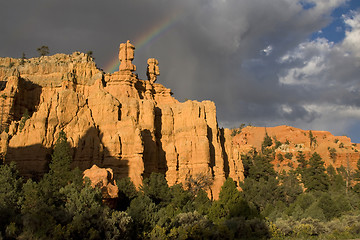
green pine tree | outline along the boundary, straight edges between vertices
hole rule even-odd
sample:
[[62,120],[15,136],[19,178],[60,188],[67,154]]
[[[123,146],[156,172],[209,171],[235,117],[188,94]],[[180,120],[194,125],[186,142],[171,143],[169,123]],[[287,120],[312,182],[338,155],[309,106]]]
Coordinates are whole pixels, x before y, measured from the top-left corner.
[[286,172],[284,171],[280,176],[280,180],[282,187],[283,187],[286,200],[286,203],[290,204],[294,202],[299,195],[303,192],[302,188],[298,179],[297,176],[296,172],[294,170],[290,170],[292,171]]
[[276,177],[276,173],[274,169],[273,164],[270,162],[274,159],[273,157],[275,156],[271,155],[258,155],[254,157],[252,161],[253,165],[250,167],[249,172],[249,177],[256,180],[257,181],[262,178],[267,181],[269,179],[273,177]]
[[5,229],[12,223],[17,223],[18,217],[20,214],[20,208],[19,201],[22,197],[22,179],[20,178],[14,162],[9,163],[11,164],[0,165],[0,221],[0,237],[2,232],[4,236]]
[[72,157],[71,156],[71,148],[64,131],[60,131],[58,138],[54,147],[54,151],[53,151],[51,163],[49,165],[49,172],[44,176],[44,180],[48,181],[50,185],[54,186],[56,191],[73,181],[75,176],[79,181],[79,174],[72,173],[71,168]]
[[219,200],[215,202],[212,206],[209,211],[209,218],[215,222],[220,220],[233,218],[234,217],[242,217],[248,219],[256,216],[255,211],[251,209],[247,201],[243,198],[241,193],[238,190],[235,183],[232,178],[228,178],[223,185],[220,192],[219,196]]
[[308,191],[327,191],[329,187],[329,178],[327,174],[324,166],[324,162],[319,154],[315,152],[309,160],[309,166],[306,170],[306,177],[303,182]]
[[298,164],[296,171],[296,173],[300,175],[301,176],[301,180],[302,182],[306,181],[307,173],[308,162],[305,158],[305,154],[301,151],[298,151],[298,153],[296,157]]
[[163,174],[152,172],[149,178],[144,179],[143,184],[140,188],[146,197],[147,196],[157,205],[159,204],[163,206],[168,204],[171,200],[171,196],[170,189],[168,185],[164,175]]
[[353,188],[353,189],[356,193],[360,194],[360,157],[359,160],[357,162],[357,168],[353,174],[352,176],[353,180],[357,182]]
[[262,144],[261,149],[263,153],[264,153],[264,152],[266,149],[267,148],[271,146],[272,146],[273,142],[272,143],[272,138],[269,136],[267,132],[265,132],[265,136],[263,141]]

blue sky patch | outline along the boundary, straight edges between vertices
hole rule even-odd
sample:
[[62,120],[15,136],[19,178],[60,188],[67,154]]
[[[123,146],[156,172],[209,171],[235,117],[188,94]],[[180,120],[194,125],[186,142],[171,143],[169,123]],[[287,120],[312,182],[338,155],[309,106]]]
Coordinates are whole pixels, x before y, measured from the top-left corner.
[[316,6],[316,4],[312,2],[309,2],[305,0],[301,1],[300,2],[300,3],[303,8],[303,9],[308,10],[306,9],[310,9]]
[[331,15],[332,19],[332,20],[329,25],[328,25],[320,31],[318,32],[313,33],[311,37],[311,41],[319,37],[325,38],[332,42],[337,43],[342,41],[345,37],[345,33],[346,27],[344,22],[343,15],[346,15],[350,13],[350,11],[355,11],[360,8],[360,1],[358,0],[352,0],[340,7],[335,9]]

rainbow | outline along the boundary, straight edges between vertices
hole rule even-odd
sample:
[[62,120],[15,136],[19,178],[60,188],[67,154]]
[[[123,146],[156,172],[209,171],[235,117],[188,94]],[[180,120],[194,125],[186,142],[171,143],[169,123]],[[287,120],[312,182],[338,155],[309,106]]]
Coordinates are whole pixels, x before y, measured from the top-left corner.
[[[180,16],[181,16],[180,11],[177,10],[156,24],[154,26],[138,37],[136,39],[133,43],[137,51],[141,50],[144,46],[148,45],[164,33],[179,20]],[[119,61],[118,56],[115,56],[104,68],[106,73],[112,73],[118,70],[119,66]]]

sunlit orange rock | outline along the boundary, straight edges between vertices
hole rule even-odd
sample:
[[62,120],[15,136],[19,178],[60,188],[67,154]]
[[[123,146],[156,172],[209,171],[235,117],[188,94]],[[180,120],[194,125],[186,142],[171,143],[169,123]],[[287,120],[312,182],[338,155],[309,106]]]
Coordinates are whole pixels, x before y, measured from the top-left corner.
[[[210,196],[216,197],[229,172],[229,166],[224,147],[225,142],[224,137],[217,124],[215,103],[208,101],[187,101],[182,103],[172,97],[171,90],[154,81],[142,80],[137,77],[131,64],[134,48],[127,44],[121,45],[120,60],[126,63],[119,72],[104,74],[86,54],[76,53],[71,55],[59,54],[39,58],[25,59],[0,58],[0,64],[9,67],[0,69],[0,81],[4,82],[5,88],[0,94],[5,93],[12,96],[7,109],[9,132],[1,138],[1,148],[6,154],[6,161],[16,161],[21,174],[27,176],[40,176],[47,171],[47,167],[56,138],[61,130],[65,132],[72,148],[73,164],[83,170],[87,169],[94,165],[112,169],[116,177],[130,177],[136,186],[140,186],[143,179],[153,172],[160,172],[165,174],[169,184],[184,183],[189,176],[200,173],[209,176],[214,182],[208,191]],[[26,109],[30,115],[21,128],[20,121]],[[14,74],[14,69],[18,69],[18,73]]]
[[102,195],[103,199],[109,199],[118,198],[118,193],[119,191],[115,181],[112,169],[108,168],[99,168],[98,166],[94,165],[89,169],[85,170],[83,174],[84,179],[88,178],[91,182],[91,186],[95,188],[96,187],[100,188]]

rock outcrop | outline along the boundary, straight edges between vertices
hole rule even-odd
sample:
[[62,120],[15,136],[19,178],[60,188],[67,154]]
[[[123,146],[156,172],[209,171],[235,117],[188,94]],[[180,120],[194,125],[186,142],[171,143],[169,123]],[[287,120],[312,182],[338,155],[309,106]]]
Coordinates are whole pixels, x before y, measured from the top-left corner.
[[[136,186],[141,185],[143,178],[149,176],[153,171],[165,173],[169,184],[184,183],[186,178],[199,173],[208,175],[214,180],[209,193],[216,197],[228,173],[228,167],[223,132],[219,130],[216,118],[216,109],[214,103],[209,101],[189,101],[182,103],[173,98],[171,91],[160,84],[140,79],[133,72],[136,68],[131,62],[133,58],[133,47],[129,42],[120,46],[120,71],[110,74],[104,74],[86,54],[76,53],[71,55],[57,54],[53,56],[30,59],[0,59],[0,79],[5,86],[0,94],[7,94],[5,112],[2,125],[8,129],[6,134],[1,135],[1,148],[6,154],[6,161],[16,161],[21,174],[28,176],[41,175],[46,171],[51,154],[51,150],[55,143],[59,132],[64,130],[72,147],[73,164],[83,170],[90,168],[93,164],[113,170],[116,177],[130,177]],[[30,118],[21,120],[25,111],[29,112]]]
[[357,167],[357,162],[360,157],[360,145],[351,142],[351,139],[345,136],[335,136],[326,131],[317,131],[303,130],[289,126],[267,127],[269,128],[248,126],[240,130],[234,130],[241,132],[234,136],[232,141],[233,147],[233,151],[240,154],[247,154],[252,148],[256,148],[259,152],[262,143],[266,134],[272,138],[273,145],[270,147],[275,147],[275,160],[273,163],[276,170],[281,171],[285,170],[286,171],[297,167],[298,163],[296,157],[299,151],[303,152],[308,160],[314,152],[317,152],[325,163],[325,167],[332,165],[336,168],[343,166],[353,172]]
[[114,208],[118,205],[117,204],[119,196],[119,190],[116,184],[116,183],[112,169],[108,168],[99,168],[98,166],[94,165],[89,169],[85,170],[83,173],[83,178],[85,179],[89,179],[90,183],[93,188],[99,188],[101,192],[103,202],[109,206],[109,207]]
[[105,199],[114,199],[118,198],[119,189],[116,185],[116,181],[115,181],[112,169],[99,168],[98,166],[94,165],[91,168],[84,171],[83,174],[84,179],[88,178],[90,181],[91,185],[93,188],[97,187],[101,190],[102,196]]
[[154,58],[149,58],[147,61],[147,74],[148,80],[152,83],[153,83],[157,80],[157,76],[161,75],[160,74],[159,68],[158,65],[158,60],[157,60]]

